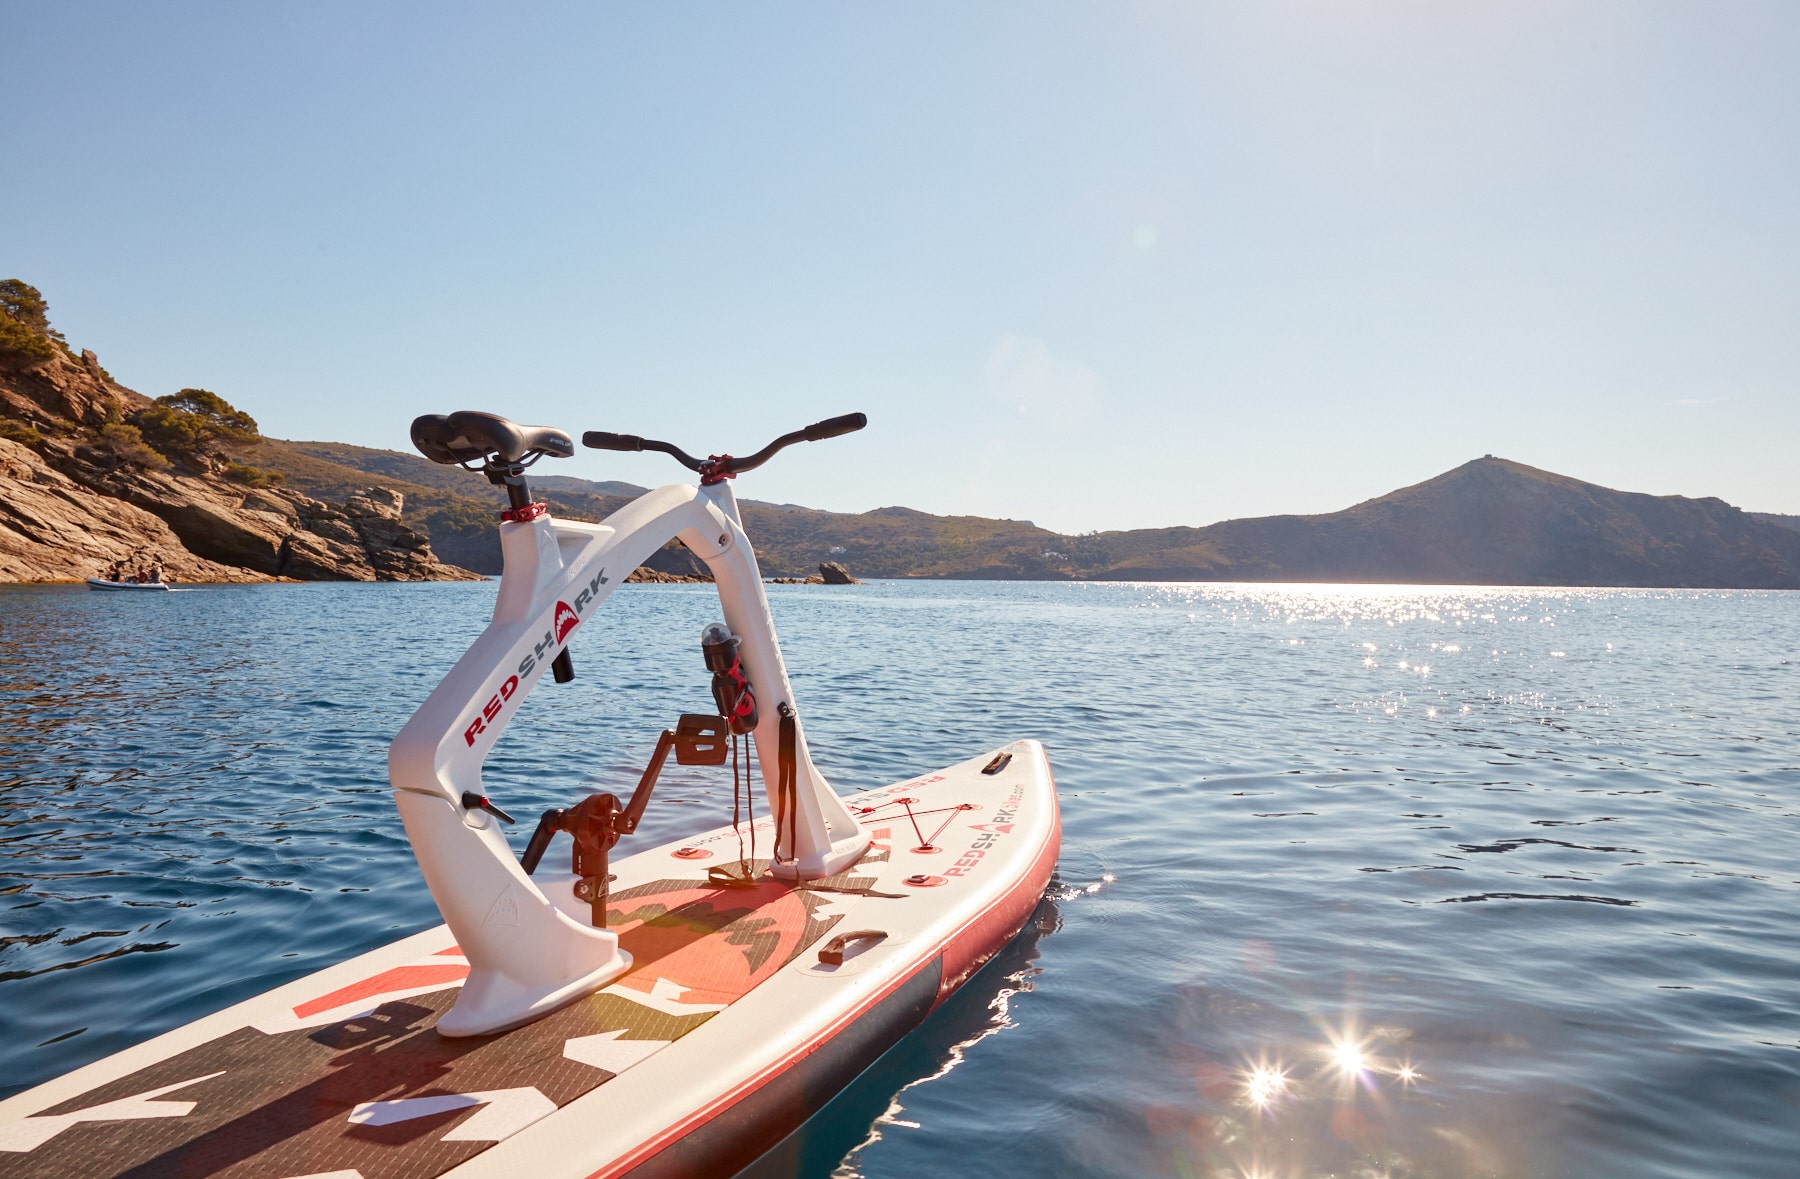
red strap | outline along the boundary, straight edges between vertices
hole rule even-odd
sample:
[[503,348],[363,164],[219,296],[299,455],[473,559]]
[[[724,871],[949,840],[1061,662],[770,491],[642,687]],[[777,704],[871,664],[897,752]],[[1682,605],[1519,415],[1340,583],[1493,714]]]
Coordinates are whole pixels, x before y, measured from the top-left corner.
[[727,677],[733,681],[740,694],[734,713],[734,718],[747,717],[755,708],[754,696],[746,677],[741,669],[741,655],[734,659],[733,665],[726,673]]

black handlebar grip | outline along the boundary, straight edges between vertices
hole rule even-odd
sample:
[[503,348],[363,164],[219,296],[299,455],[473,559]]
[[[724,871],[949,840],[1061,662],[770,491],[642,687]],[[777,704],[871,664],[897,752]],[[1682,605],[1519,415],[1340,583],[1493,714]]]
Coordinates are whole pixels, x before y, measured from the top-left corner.
[[585,447],[618,451],[643,451],[645,439],[640,436],[601,431],[587,431],[581,436]]
[[809,441],[823,440],[856,431],[865,427],[867,423],[866,414],[858,412],[824,420],[805,427],[802,433],[805,439]]

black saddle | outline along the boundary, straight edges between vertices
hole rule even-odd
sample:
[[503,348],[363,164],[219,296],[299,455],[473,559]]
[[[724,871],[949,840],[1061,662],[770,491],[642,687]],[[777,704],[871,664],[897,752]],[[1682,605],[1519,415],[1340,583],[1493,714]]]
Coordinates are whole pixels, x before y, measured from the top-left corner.
[[493,414],[476,411],[460,411],[445,415],[427,415],[416,418],[411,427],[411,441],[425,457],[440,464],[455,465],[485,461],[489,455],[497,455],[504,463],[517,463],[533,453],[564,458],[574,455],[574,443],[569,433],[550,427],[519,425]]

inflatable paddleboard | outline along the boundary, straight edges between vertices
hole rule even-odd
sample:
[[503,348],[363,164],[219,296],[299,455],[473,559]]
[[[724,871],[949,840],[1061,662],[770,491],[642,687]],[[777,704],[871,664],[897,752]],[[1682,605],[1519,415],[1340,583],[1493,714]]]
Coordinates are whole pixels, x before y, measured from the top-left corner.
[[[442,925],[269,992],[0,1103],[0,1174],[22,1178],[125,1175],[398,1177],[731,1175],[774,1145],[921,1020],[1021,929],[1039,902],[1058,856],[1059,828],[1054,788],[1042,747],[1027,740],[943,770],[845,800],[872,837],[868,853],[839,875],[797,884],[765,879],[750,889],[709,883],[708,868],[738,869],[738,839],[730,826],[617,861],[608,917],[634,967],[605,988],[522,1027],[494,1035],[449,1039],[434,1030],[471,970],[452,933]],[[545,891],[576,918],[587,910],[567,871],[540,874]],[[754,828],[765,855],[774,833],[766,816]]]
[[86,578],[86,584],[93,589],[107,591],[169,591],[170,585],[165,582],[120,582],[99,578]]
[[[574,453],[566,433],[469,412],[417,419],[413,441],[432,460],[476,467],[509,492],[499,531],[504,565],[491,623],[397,735],[388,758],[397,809],[445,924],[297,981],[0,1102],[0,1173],[9,1176],[259,1176],[268,1179],[396,1179],[430,1176],[707,1176],[732,1174],[778,1143],[951,994],[1023,928],[1043,896],[1061,845],[1055,785],[1043,747],[1028,739],[881,789],[840,798],[813,763],[756,564],[729,480],[790,444],[861,429],[862,414],[815,423],[746,458],[694,459],[667,443],[593,431],[583,441],[600,449],[665,451],[702,475],[701,483],[650,490],[598,525],[558,521],[530,497],[522,471],[540,458]],[[602,792],[545,812],[521,857],[500,831],[512,818],[481,784],[484,759],[549,668],[558,683],[576,675],[569,642],[629,573],[673,536],[711,569],[724,617],[699,636],[717,714],[686,714],[661,735],[628,803]],[[670,752],[684,765],[732,766],[735,822],[698,837],[613,860],[613,846],[636,830]],[[761,819],[739,812],[747,804],[760,766]]]

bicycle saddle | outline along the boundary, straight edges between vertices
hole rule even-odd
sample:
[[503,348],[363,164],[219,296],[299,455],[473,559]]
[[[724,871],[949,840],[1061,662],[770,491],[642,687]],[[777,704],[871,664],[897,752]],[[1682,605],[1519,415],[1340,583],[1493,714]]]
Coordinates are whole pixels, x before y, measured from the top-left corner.
[[411,428],[411,441],[426,458],[441,464],[454,465],[483,461],[491,454],[497,454],[504,463],[517,463],[534,452],[555,457],[572,457],[575,445],[569,433],[551,427],[519,425],[493,414],[476,411],[460,411],[445,415],[425,415],[414,419]]

